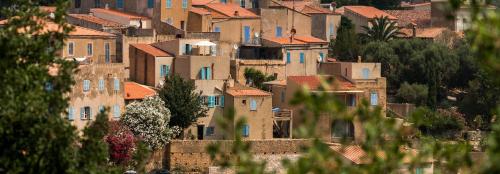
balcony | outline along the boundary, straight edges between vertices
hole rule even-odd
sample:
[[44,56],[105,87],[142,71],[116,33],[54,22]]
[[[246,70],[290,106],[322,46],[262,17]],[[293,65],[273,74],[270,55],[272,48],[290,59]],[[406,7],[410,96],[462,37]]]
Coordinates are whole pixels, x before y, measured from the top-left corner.
[[246,40],[247,39],[243,38],[241,45],[246,46],[261,46],[261,38],[259,37],[253,37],[255,38],[250,38]]
[[185,36],[184,38],[189,39],[209,39],[211,41],[218,41],[220,37],[220,32],[188,32]]
[[276,108],[274,109],[273,110],[273,118],[274,116],[273,125],[273,138],[290,138],[293,136],[291,135],[292,129],[291,131],[292,125],[292,111],[287,109],[284,109]]

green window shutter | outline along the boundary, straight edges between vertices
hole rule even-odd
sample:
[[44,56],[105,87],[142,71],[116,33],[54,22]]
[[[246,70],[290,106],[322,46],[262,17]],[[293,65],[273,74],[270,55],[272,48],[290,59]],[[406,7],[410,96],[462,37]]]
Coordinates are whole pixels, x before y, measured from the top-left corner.
[[206,79],[209,80],[210,80],[212,75],[211,68],[209,67],[207,67],[206,74]]

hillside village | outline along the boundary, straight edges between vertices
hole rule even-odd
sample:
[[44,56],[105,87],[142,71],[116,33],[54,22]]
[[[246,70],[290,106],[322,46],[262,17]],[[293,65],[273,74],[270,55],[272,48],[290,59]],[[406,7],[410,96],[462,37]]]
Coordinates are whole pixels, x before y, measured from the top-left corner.
[[[316,116],[307,105],[296,104],[297,91],[304,91],[311,95],[326,93],[334,97],[344,108],[346,113],[357,113],[360,106],[380,109],[380,113],[387,119],[394,119],[400,125],[409,127],[412,114],[424,106],[451,115],[461,112],[460,105],[453,104],[471,92],[464,92],[469,81],[449,85],[461,75],[437,80],[435,105],[430,105],[428,100],[404,96],[403,86],[408,85],[411,90],[417,90],[418,78],[428,78],[425,74],[429,68],[448,70],[455,67],[438,64],[425,64],[417,68],[415,61],[428,60],[430,54],[422,53],[424,58],[416,60],[400,69],[385,58],[399,55],[405,44],[409,47],[427,49],[426,45],[441,44],[435,51],[457,51],[471,25],[470,13],[472,9],[465,5],[449,19],[444,9],[446,1],[437,0],[417,2],[403,2],[396,8],[386,10],[364,5],[343,5],[311,0],[72,0],[65,16],[66,22],[73,27],[58,55],[64,59],[76,62],[78,71],[73,75],[74,83],[68,96],[69,105],[63,117],[80,131],[97,119],[100,112],[106,110],[108,119],[118,122],[139,103],[158,95],[169,106],[168,102],[184,101],[178,98],[173,101],[164,99],[175,95],[173,84],[190,82],[195,85],[192,93],[201,105],[197,113],[203,113],[199,117],[189,116],[195,120],[188,125],[175,127],[179,132],[163,147],[156,149],[146,166],[147,170],[158,169],[181,172],[224,173],[205,150],[212,142],[230,145],[236,136],[251,144],[253,154],[271,164],[269,170],[283,170],[277,163],[282,159],[299,157],[301,146],[312,142],[309,138],[301,136],[302,127],[309,124],[308,119]],[[370,162],[363,158],[366,154],[360,144],[367,138],[362,119],[356,118],[348,120],[337,119],[329,113],[318,114],[314,129],[318,138],[328,146],[331,152],[352,164],[361,166]],[[442,129],[435,128],[436,132],[444,131],[442,136],[451,141],[463,140],[471,143],[475,155],[481,153],[481,138],[487,128],[481,125],[475,127],[468,121],[474,118],[464,117]],[[400,173],[434,173],[438,167],[432,159],[412,171],[400,168]],[[347,41],[349,32],[366,39],[359,42],[370,46],[361,49],[360,44]],[[49,21],[43,24],[43,31],[58,31],[58,25]],[[55,7],[41,5],[40,9],[50,15],[56,12]],[[433,89],[430,83],[425,83],[425,97],[430,96]],[[389,56],[383,56],[382,47],[397,50]],[[401,76],[408,75],[417,80],[413,82],[394,75],[397,70]],[[387,35],[378,36],[374,28],[384,28]],[[172,123],[177,112],[168,107]],[[408,147],[401,151],[418,153],[418,149]],[[226,126],[220,123],[221,118],[232,118]],[[7,25],[11,19],[0,20],[0,27]],[[370,43],[369,38],[387,43]],[[50,73],[57,74],[58,68],[51,68]],[[457,67],[467,63],[459,62],[454,60]],[[486,8],[493,11],[497,8],[492,5]],[[239,124],[239,119],[246,119],[245,123]],[[180,107],[183,103],[169,104]]]

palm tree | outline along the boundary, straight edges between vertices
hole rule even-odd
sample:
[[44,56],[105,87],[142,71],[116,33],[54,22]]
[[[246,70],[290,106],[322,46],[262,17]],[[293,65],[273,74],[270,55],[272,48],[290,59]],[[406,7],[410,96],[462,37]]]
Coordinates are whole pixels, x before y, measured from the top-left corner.
[[360,34],[363,36],[373,41],[387,41],[392,39],[404,33],[400,32],[396,22],[389,19],[387,15],[382,17],[377,17],[370,21],[371,27],[366,26],[362,26],[366,33]]

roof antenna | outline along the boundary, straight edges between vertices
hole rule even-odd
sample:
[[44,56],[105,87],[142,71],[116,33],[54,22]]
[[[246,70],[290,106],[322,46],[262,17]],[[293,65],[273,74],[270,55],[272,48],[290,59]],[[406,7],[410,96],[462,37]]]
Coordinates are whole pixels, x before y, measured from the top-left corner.
[[292,0],[292,10],[293,8],[292,15],[292,28],[290,32],[291,34],[290,39],[290,43],[292,43],[294,39],[294,34],[295,36],[296,31],[294,27],[294,22],[295,6],[295,0]]

